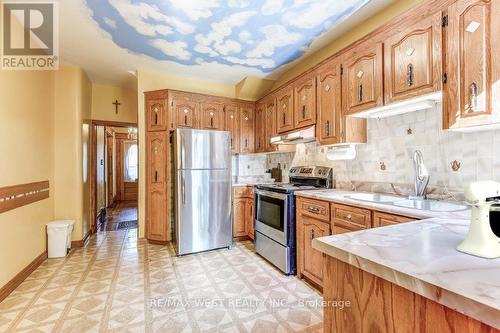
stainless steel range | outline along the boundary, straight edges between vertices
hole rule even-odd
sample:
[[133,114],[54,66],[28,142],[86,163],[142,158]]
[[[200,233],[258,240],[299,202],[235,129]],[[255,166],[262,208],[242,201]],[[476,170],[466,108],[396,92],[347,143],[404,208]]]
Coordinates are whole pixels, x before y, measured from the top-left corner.
[[290,183],[286,183],[258,185],[255,195],[256,208],[255,217],[255,238],[256,252],[262,256],[281,270],[286,274],[291,275],[296,274],[296,244],[295,199],[294,192],[302,190],[306,190],[334,188],[332,169],[327,167],[292,167],[289,173]]

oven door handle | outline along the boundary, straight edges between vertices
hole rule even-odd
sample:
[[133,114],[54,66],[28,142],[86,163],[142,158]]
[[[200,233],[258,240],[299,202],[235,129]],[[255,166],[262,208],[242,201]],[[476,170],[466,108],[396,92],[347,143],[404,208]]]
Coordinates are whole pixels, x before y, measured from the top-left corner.
[[282,200],[286,200],[287,196],[287,194],[262,190],[256,190],[255,194],[256,193],[258,195],[269,197]]

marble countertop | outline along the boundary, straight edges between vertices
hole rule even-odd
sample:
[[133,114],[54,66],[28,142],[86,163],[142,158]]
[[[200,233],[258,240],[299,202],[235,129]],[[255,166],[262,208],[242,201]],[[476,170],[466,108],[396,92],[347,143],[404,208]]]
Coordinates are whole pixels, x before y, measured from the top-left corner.
[[453,213],[443,213],[426,211],[414,212],[414,209],[401,208],[390,204],[378,204],[346,198],[351,192],[326,190],[324,191],[307,191],[296,193],[296,195],[324,200],[377,210],[402,215],[423,218],[423,220],[384,227],[325,237],[318,238],[313,241],[313,247],[322,252],[439,303],[496,328],[500,328],[500,264],[500,259],[484,259],[465,254],[456,250],[456,246],[464,240],[470,223],[470,210]]

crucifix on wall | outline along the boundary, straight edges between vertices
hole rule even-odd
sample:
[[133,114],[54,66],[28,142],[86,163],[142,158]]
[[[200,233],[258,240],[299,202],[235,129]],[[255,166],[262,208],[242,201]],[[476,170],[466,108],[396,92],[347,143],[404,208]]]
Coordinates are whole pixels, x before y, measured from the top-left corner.
[[118,114],[118,107],[122,104],[117,101],[119,100],[114,100],[116,101],[111,104],[115,105],[115,113]]

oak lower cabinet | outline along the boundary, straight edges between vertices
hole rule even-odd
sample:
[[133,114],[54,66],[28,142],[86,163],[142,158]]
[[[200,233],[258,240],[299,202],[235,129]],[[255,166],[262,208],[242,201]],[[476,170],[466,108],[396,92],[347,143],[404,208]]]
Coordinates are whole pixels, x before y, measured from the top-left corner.
[[365,43],[360,45],[355,49],[344,54],[342,63],[343,73],[342,91],[343,109],[345,116],[373,108],[383,106],[384,102],[383,89],[383,48],[382,43]]
[[392,36],[384,42],[384,49],[385,61],[384,65],[385,75],[385,83],[384,87],[386,104],[439,91],[442,89],[442,45],[443,41],[442,36],[442,20],[443,14],[438,12]]
[[390,214],[321,200],[297,196],[296,202],[297,257],[297,269],[298,277],[303,278],[310,282],[321,291],[324,287],[323,273],[325,255],[311,247],[314,238],[345,233],[418,220],[414,218]]
[[238,239],[247,238],[254,239],[254,194],[253,187],[249,186],[237,186],[233,188],[233,237]]
[[446,29],[447,42],[446,67],[447,82],[445,86],[443,125],[445,129],[455,129],[500,123],[500,66],[499,56],[500,52],[500,1],[472,0],[458,0],[447,9],[448,25]]

